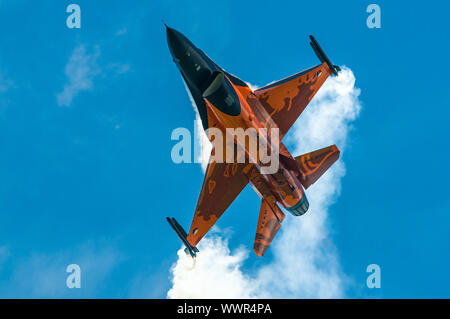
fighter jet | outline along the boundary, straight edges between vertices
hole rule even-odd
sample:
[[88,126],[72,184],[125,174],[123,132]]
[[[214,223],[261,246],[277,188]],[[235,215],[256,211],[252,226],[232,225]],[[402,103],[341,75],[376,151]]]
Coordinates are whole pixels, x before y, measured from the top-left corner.
[[[213,128],[228,136],[228,129],[253,129],[256,133],[256,139],[261,137],[272,152],[276,152],[278,163],[276,171],[267,174],[267,167],[260,156],[252,156],[248,140],[232,138],[231,149],[243,148],[244,159],[236,157],[232,160],[218,161],[215,155],[221,146],[214,145],[206,171],[192,222],[188,234],[174,218],[166,217],[169,223],[186,247],[185,252],[194,258],[198,252],[197,245],[249,182],[261,199],[261,203],[254,242],[254,250],[257,256],[263,256],[277,233],[285,216],[279,205],[294,216],[301,216],[307,212],[309,205],[305,192],[339,157],[340,152],[335,144],[309,153],[294,157],[289,152],[281,140],[329,76],[337,76],[340,68],[332,64],[314,37],[310,35],[310,44],[321,63],[308,69],[255,90],[251,89],[244,81],[222,69],[180,32],[166,25],[167,41],[172,56],[196,105],[203,127],[210,141],[214,143],[215,137],[209,131]],[[223,142],[225,151],[230,149],[230,143]],[[278,136],[267,134],[277,128]]]

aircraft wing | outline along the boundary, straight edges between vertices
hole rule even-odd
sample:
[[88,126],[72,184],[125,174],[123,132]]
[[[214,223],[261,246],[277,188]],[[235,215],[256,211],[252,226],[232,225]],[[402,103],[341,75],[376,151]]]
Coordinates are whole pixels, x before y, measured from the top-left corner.
[[248,184],[249,180],[245,173],[249,171],[253,164],[237,163],[222,163],[210,162],[206,172],[201,190],[193,219],[187,239],[190,244],[195,247],[198,243],[221,216],[228,207],[245,187]]
[[324,61],[323,63],[279,81],[266,86],[254,91],[259,101],[280,129],[280,137],[284,136],[300,115],[313,97],[331,73],[330,69]]

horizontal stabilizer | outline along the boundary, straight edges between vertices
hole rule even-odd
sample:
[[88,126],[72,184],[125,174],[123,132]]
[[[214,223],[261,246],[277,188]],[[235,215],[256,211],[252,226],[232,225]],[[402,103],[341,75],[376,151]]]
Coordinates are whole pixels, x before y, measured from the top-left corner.
[[305,189],[306,189],[318,180],[329,167],[339,158],[340,152],[336,145],[333,145],[328,147],[296,157],[295,158],[301,173],[300,180]]
[[269,199],[263,198],[261,204],[257,228],[254,245],[254,250],[257,256],[262,257],[268,248],[280,227],[285,215],[279,208],[274,201],[271,206],[268,202]]

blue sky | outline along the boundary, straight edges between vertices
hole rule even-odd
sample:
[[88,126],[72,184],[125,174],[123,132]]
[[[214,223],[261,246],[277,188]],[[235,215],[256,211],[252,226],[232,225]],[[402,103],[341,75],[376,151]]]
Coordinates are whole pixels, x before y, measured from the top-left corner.
[[[447,123],[449,114],[448,77],[444,70],[449,53],[447,17],[450,6],[441,2],[418,4],[378,1],[381,8],[382,29],[367,29],[366,24],[368,1],[332,2],[212,1],[75,1],[81,8],[82,29],[66,28],[66,7],[70,1],[4,1],[0,2],[0,238],[0,297],[123,298],[164,298],[171,286],[169,268],[176,260],[179,241],[165,222],[165,216],[174,216],[187,227],[192,217],[203,176],[198,164],[175,165],[171,160],[171,131],[179,126],[192,129],[195,115],[178,72],[169,53],[161,20],[181,31],[221,66],[252,84],[261,86],[314,65],[318,62],[309,46],[307,35],[314,34],[335,64],[349,66],[355,75],[362,108],[359,118],[353,122],[343,159],[346,169],[339,197],[329,209],[329,239],[335,246],[341,269],[348,281],[344,288],[344,296],[356,298],[450,297],[448,286],[450,206],[447,181],[450,177],[447,146],[450,135]],[[259,206],[258,196],[248,186],[219,222],[219,226],[232,229],[229,245],[233,248],[243,244],[251,251]],[[82,289],[68,289],[65,285],[66,265],[78,263],[82,270]],[[367,264],[379,264],[382,270],[382,288],[369,290],[365,285]],[[249,272],[273,258],[270,254],[262,260],[251,254],[241,267]]]

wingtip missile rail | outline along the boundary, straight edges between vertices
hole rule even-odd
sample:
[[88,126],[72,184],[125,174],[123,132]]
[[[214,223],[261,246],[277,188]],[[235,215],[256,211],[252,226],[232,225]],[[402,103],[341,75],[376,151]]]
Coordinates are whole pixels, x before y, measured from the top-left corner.
[[341,69],[338,65],[333,65],[315,38],[311,35],[309,37],[311,41],[310,44],[314,51],[317,56],[322,63],[326,63],[333,74],[333,75],[337,76]]
[[186,247],[184,251],[185,251],[185,253],[190,255],[194,258],[196,257],[196,253],[200,252],[199,251],[196,247],[191,245],[188,241],[187,238],[187,234],[181,225],[177,222],[175,218],[166,217],[169,224]]

